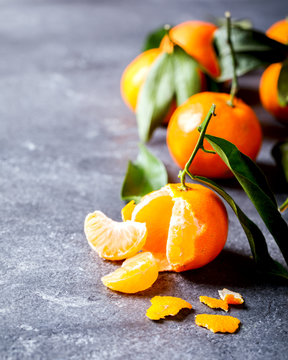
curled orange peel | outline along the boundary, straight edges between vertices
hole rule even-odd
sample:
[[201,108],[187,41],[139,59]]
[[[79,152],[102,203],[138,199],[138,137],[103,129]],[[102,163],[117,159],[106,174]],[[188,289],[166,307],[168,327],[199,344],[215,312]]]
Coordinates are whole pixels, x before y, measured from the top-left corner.
[[225,301],[218,299],[206,296],[200,296],[199,298],[200,302],[206,305],[211,308],[216,309],[221,309],[227,312],[229,310],[229,306],[228,305]]
[[218,291],[220,298],[228,304],[237,305],[243,304],[244,302],[244,300],[241,294],[232,291],[225,288],[222,290],[218,290]]
[[146,315],[149,319],[153,320],[157,320],[164,319],[166,315],[167,316],[175,316],[181,309],[185,308],[192,309],[192,305],[186,301],[182,299],[177,297],[167,296],[155,296],[150,300],[152,305],[147,309]]
[[198,314],[195,318],[195,322],[197,326],[205,327],[214,333],[218,332],[225,333],[234,333],[239,328],[240,320],[234,317],[225,315],[218,315],[202,314]]

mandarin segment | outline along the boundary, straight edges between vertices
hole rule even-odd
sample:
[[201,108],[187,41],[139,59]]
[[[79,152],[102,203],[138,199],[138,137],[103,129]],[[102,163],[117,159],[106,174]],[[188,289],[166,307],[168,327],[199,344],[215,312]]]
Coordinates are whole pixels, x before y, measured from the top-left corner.
[[210,297],[206,296],[200,296],[199,298],[200,302],[206,305],[211,308],[216,309],[221,309],[227,312],[229,310],[229,306],[228,306],[227,302],[223,301],[223,300]]
[[222,290],[218,290],[218,291],[220,298],[228,304],[236,305],[243,304],[244,302],[244,300],[241,294],[232,291],[225,288]]
[[220,253],[224,246],[228,235],[228,218],[226,209],[220,198],[211,190],[199,184],[187,185],[187,190],[183,192],[179,184],[171,184],[167,186],[170,190],[173,197],[174,205],[170,223],[167,245],[167,257],[172,267],[176,271],[181,271],[198,268],[203,266],[210,262]]
[[133,257],[128,259],[123,262],[122,266],[113,272],[101,278],[103,284],[110,289],[113,290],[125,293],[134,293],[145,290],[152,286],[157,279],[158,275],[158,266],[157,262],[151,253],[147,252],[143,252],[138,254]]
[[195,318],[195,322],[197,326],[205,327],[214,333],[218,332],[225,333],[234,333],[239,328],[240,320],[234,317],[225,315],[218,315],[202,314],[198,314]]
[[132,200],[124,206],[121,211],[121,216],[123,221],[131,220],[132,214],[134,209],[136,205],[134,200]]
[[192,309],[192,305],[186,301],[182,299],[177,297],[167,296],[155,296],[150,300],[152,305],[147,309],[146,315],[149,319],[154,320],[159,320],[164,318],[167,316],[173,316],[177,315],[180,310],[184,308]]
[[134,255],[144,247],[147,235],[147,229],[145,223],[133,222],[134,221],[119,222],[113,221],[100,211],[96,211],[87,215],[84,224],[84,231],[88,242],[92,249],[97,252],[100,257],[110,260],[121,260]]

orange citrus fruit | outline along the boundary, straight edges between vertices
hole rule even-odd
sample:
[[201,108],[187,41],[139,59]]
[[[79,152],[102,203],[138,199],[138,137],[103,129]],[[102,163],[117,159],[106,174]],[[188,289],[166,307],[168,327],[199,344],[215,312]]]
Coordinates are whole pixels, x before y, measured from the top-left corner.
[[147,232],[146,224],[129,221],[123,222],[122,223],[114,221],[109,218],[100,211],[96,211],[87,215],[84,225],[84,231],[89,245],[98,253],[100,257],[110,260],[121,260],[134,255],[140,250],[141,250],[146,240]]
[[121,94],[123,99],[127,105],[132,111],[136,110],[137,101],[139,92],[145,81],[152,65],[157,58],[162,52],[162,50],[158,48],[154,48],[146,51],[137,56],[126,68],[123,73],[121,80]]
[[158,265],[156,260],[151,253],[147,252],[143,252],[136,255],[128,259],[123,262],[122,266],[113,272],[105,276],[101,279],[104,285],[109,288],[120,292],[129,293],[134,293],[145,290],[150,287],[157,280],[158,274]]
[[278,90],[277,88],[278,80],[281,68],[281,63],[270,64],[263,73],[260,81],[259,92],[261,102],[264,108],[278,119],[282,121],[288,121],[288,105],[282,107],[279,103],[278,96]]
[[[221,93],[203,92],[192,96],[182,105],[175,111],[169,123],[167,131],[167,143],[170,154],[179,167],[183,168],[189,159],[198,140],[199,136],[198,128],[204,119],[210,108],[213,103],[216,105],[216,117],[212,117],[207,130],[207,134],[223,138],[235,144],[240,151],[254,160],[260,150],[262,139],[262,133],[259,121],[253,110],[240,99],[234,98],[234,106],[232,107],[227,103],[230,98],[230,94]],[[199,151],[193,161],[190,170],[192,174],[204,176],[212,178],[224,178],[233,176],[231,172],[218,155]],[[204,139],[204,147],[209,150],[213,149]]]
[[195,318],[195,322],[197,326],[205,327],[215,333],[218,332],[224,333],[228,332],[229,333],[233,333],[239,328],[240,320],[234,317],[225,315],[216,315],[202,314],[198,314]]
[[216,54],[213,47],[213,37],[214,33],[217,28],[214,24],[206,22],[200,21],[187,21],[180,24],[174,27],[170,30],[169,35],[172,41],[176,44],[183,48],[186,52],[194,58],[206,69],[208,73],[214,77],[220,76],[220,69],[217,60]]
[[228,304],[236,305],[243,304],[244,302],[244,300],[241,294],[232,291],[224,288],[225,289],[221,290],[218,291],[220,298]]
[[226,241],[228,230],[228,219],[226,209],[219,197],[213,191],[199,184],[189,184],[184,192],[181,188],[181,184],[169,184],[161,189],[153,192],[143,197],[139,204],[136,205],[132,213],[132,221],[147,223],[147,238],[143,247],[146,251],[150,251],[159,262],[160,271],[170,270],[178,272],[201,267],[213,260],[220,252],[224,246]]
[[[259,90],[261,103],[266,110],[277,118],[281,121],[288,121],[288,106],[280,106],[278,99],[278,92],[277,85],[280,72],[281,68],[281,63],[277,63],[269,66],[263,73],[260,82]],[[266,31],[266,35],[271,38],[275,40],[284,44],[288,44],[288,22],[286,18],[275,23]]]
[[177,297],[167,296],[155,296],[150,300],[152,305],[147,309],[146,315],[149,319],[154,320],[159,320],[164,318],[167,316],[174,316],[178,314],[181,309],[185,308],[192,309],[192,305],[186,301],[182,299]]
[[266,31],[266,35],[271,38],[279,42],[286,44],[288,44],[288,23],[287,19],[283,19],[275,23]]

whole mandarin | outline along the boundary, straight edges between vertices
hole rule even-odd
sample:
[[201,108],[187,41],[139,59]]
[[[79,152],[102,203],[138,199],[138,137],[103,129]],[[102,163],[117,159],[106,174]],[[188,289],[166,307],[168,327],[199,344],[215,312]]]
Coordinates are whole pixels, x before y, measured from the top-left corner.
[[[183,169],[194,149],[199,137],[198,127],[202,123],[212,104],[216,104],[216,117],[212,117],[207,130],[207,134],[223,138],[231,142],[237,146],[240,151],[254,160],[259,152],[262,141],[262,133],[260,124],[256,115],[252,109],[240,99],[234,97],[234,106],[232,107],[227,103],[230,98],[230,94],[220,93],[204,92],[192,96],[182,105],[175,111],[169,123],[167,131],[167,143],[170,154],[176,163]],[[194,159],[190,168],[191,174],[215,178],[225,178],[233,176],[231,172],[218,155],[199,151]],[[204,147],[208,150],[213,150],[206,140],[204,140]]]
[[288,106],[283,106],[279,105],[277,84],[282,64],[280,63],[276,63],[269,66],[263,73],[260,81],[259,92],[261,102],[264,108],[282,122],[288,122]]
[[208,73],[214,77],[218,77],[220,74],[220,69],[217,60],[216,54],[213,47],[213,37],[214,33],[217,28],[214,24],[208,22],[198,21],[187,21],[180,24],[174,27],[170,30],[169,35],[172,41],[176,44],[183,48],[186,52],[198,61],[208,72]]

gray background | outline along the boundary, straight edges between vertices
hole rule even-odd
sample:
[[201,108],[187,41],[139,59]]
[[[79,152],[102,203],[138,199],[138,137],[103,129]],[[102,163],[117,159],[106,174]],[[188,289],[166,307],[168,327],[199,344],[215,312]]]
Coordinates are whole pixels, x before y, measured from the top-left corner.
[[[225,10],[230,9],[234,18],[250,17],[257,28],[264,30],[288,13],[286,1],[203,1],[117,0],[112,1],[64,0],[0,0],[0,205],[1,233],[0,267],[0,359],[261,359],[287,359],[288,344],[287,340],[287,287],[282,283],[256,276],[247,240],[235,217],[230,213],[229,237],[225,249],[215,261],[201,269],[180,274],[164,273],[152,288],[140,294],[127,296],[110,291],[101,284],[100,277],[115,269],[116,265],[102,260],[89,248],[83,233],[83,221],[87,213],[99,209],[116,220],[120,220],[120,211],[123,205],[119,197],[120,190],[128,159],[135,159],[137,154],[137,132],[134,115],[127,109],[120,98],[119,83],[123,69],[139,52],[146,33],[163,23],[175,24],[188,19],[212,20],[212,16],[222,16]],[[214,334],[194,324],[194,315],[202,312],[215,313],[197,301],[199,295],[217,296],[217,290],[225,286],[243,293],[246,301],[244,308],[231,310],[231,314],[243,321],[240,331],[233,335]],[[259,106],[257,98],[258,74],[248,76],[241,80],[241,95],[253,105],[263,125],[265,140],[258,162],[271,180],[279,204],[286,196],[269,151],[277,139],[287,136],[287,129],[278,123]],[[150,298],[157,294],[180,296],[192,303],[194,310],[162,322],[153,322],[144,317]],[[273,256],[282,261],[277,249],[252,206],[234,181],[221,182],[245,211],[264,231]],[[165,129],[159,129],[148,147],[163,160],[168,169],[171,181],[176,181],[178,169],[172,162],[165,145]]]

